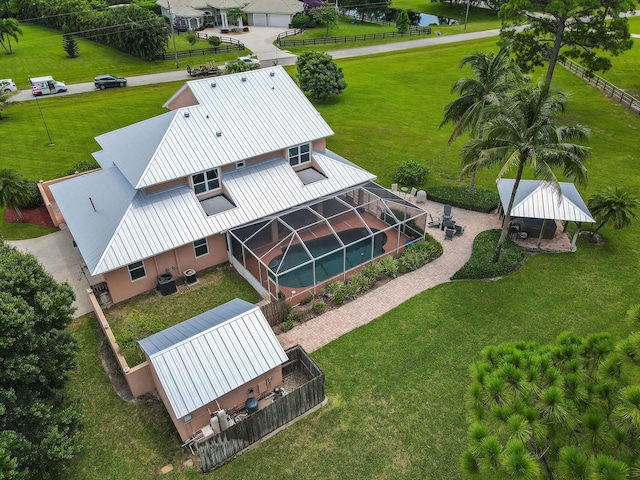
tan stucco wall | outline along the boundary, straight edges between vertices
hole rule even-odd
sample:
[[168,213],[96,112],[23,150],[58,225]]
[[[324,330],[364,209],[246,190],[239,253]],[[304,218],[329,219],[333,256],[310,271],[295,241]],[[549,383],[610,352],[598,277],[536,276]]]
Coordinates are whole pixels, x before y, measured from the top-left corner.
[[145,266],[146,276],[135,281],[131,281],[127,266],[104,274],[105,281],[107,282],[112,300],[116,303],[144,292],[155,289],[157,285],[157,276],[161,273],[165,273],[167,268],[178,282],[184,277],[184,270],[191,269],[200,270],[224,263],[228,260],[226,249],[225,236],[221,234],[208,237],[209,254],[196,258],[192,242],[183,246],[171,251],[163,253],[143,261]]
[[[246,400],[251,397],[262,397],[272,392],[275,387],[282,384],[282,370],[280,365],[272,369],[217,399],[217,403],[214,401],[190,413],[191,419],[186,423],[183,417],[177,419],[174,412],[171,407],[166,394],[152,365],[151,368],[152,376],[158,392],[182,440],[186,440],[194,435],[210,422],[210,412],[213,413],[218,410],[218,404],[228,412],[244,407]],[[253,389],[253,393],[249,393],[249,388]],[[258,393],[260,388],[262,393]],[[148,358],[147,362],[151,363]]]
[[179,108],[191,106],[198,105],[198,103],[195,97],[191,91],[189,87],[187,87],[169,103],[168,102],[167,107],[171,110],[175,110]]
[[189,180],[185,177],[177,179],[156,185],[151,186],[144,189],[145,193],[151,193],[168,188],[184,184],[189,185]]

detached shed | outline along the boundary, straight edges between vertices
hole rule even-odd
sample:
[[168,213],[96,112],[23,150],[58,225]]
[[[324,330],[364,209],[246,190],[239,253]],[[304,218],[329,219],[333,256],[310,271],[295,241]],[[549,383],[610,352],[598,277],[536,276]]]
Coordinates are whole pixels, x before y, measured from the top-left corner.
[[211,414],[222,408],[228,411],[243,406],[249,397],[259,398],[273,391],[274,387],[282,384],[282,365],[288,358],[259,308],[238,298],[229,302],[144,339],[138,342],[148,358],[156,388],[182,439],[187,440],[204,427],[209,425]]
[[[574,246],[582,223],[591,223],[595,221],[573,183],[565,182],[559,182],[560,188],[560,195],[550,182],[535,180],[520,180],[511,212],[511,217],[522,219],[524,227],[528,226],[542,238],[545,233],[545,223],[549,220],[553,221],[555,232],[555,220],[566,222],[572,221],[577,223],[578,227],[572,241],[572,247]],[[502,209],[506,211],[515,183],[515,179],[499,179],[497,183]]]

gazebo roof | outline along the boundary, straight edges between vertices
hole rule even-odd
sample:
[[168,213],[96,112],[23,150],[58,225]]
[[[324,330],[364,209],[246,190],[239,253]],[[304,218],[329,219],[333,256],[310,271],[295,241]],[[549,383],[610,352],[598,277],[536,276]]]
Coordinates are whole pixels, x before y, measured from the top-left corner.
[[[512,217],[534,218],[593,223],[595,221],[573,183],[559,182],[560,188],[560,195],[550,182],[537,180],[520,180],[511,213]],[[516,179],[498,179],[497,184],[501,202],[506,210]]]

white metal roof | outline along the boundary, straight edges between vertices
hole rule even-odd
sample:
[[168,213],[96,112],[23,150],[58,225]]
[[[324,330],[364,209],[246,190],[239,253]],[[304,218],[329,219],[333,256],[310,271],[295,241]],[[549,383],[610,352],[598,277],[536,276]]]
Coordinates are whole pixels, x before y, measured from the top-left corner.
[[[313,157],[327,178],[305,186],[285,159],[281,157],[222,174],[222,182],[227,195],[237,207],[208,217],[191,189],[185,185],[151,194],[135,191],[115,167],[68,180],[52,186],[52,192],[92,276],[110,271],[206,237],[323,197],[355,187],[374,179],[374,175],[348,162],[313,152]],[[97,210],[93,211],[89,198],[91,197]]]
[[[560,197],[551,183],[538,180],[520,180],[510,216],[517,217],[583,222],[595,222],[587,207],[573,183],[559,182],[561,193]],[[502,205],[506,209],[509,203],[512,191],[515,184],[515,179],[499,179],[497,183]]]
[[183,417],[285,362],[288,358],[259,308],[241,300],[237,299],[141,341],[140,345],[149,357],[176,417]]
[[[136,164],[125,175],[137,189],[173,180],[216,167],[283,150],[291,146],[327,137],[334,133],[281,65],[247,72],[187,82],[165,105],[187,88],[192,92],[199,104],[178,109],[170,114],[117,130],[97,139],[104,149],[99,158],[113,158],[116,164]],[[136,155],[136,149],[125,149],[126,145],[138,141],[142,147],[142,155]],[[142,133],[143,128],[156,129],[155,133]]]

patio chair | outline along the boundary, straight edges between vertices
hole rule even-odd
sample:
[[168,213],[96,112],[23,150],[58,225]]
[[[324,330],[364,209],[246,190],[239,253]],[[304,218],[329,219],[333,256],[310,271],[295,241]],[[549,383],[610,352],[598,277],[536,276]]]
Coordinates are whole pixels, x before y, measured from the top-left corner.
[[452,210],[452,206],[447,204],[448,205],[444,205],[443,217],[443,221],[450,220],[453,218]]
[[453,228],[445,227],[444,232],[445,230],[445,240],[453,240],[454,235],[455,237],[456,232],[455,228]]
[[441,221],[440,217],[435,217],[435,218],[429,213],[428,215],[430,219],[430,220],[427,224],[428,227],[433,228],[439,228],[441,225]]
[[456,224],[454,228],[455,228],[455,234],[459,236],[460,235],[462,235],[466,228],[466,226],[464,226]]
[[397,183],[393,183],[392,185],[391,183],[391,188],[392,192],[397,193],[398,191],[398,185]]
[[417,189],[414,187],[413,186],[410,192],[410,196],[412,197],[415,197],[417,192]]

